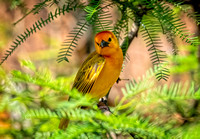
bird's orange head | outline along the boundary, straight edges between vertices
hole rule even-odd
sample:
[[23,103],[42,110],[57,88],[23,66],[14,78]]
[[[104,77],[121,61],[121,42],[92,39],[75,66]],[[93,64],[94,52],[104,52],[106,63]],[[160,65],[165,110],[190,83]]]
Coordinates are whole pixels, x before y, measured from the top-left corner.
[[97,33],[95,37],[95,44],[96,52],[101,55],[104,56],[110,56],[117,52],[120,49],[118,41],[116,37],[112,32],[108,31],[103,31],[98,33]]

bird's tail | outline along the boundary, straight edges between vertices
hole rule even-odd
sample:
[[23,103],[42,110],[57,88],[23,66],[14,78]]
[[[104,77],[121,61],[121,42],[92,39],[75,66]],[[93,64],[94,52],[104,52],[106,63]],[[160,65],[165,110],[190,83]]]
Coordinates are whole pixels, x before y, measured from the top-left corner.
[[62,129],[66,129],[67,128],[69,123],[69,119],[65,118],[62,118],[60,121],[59,128]]

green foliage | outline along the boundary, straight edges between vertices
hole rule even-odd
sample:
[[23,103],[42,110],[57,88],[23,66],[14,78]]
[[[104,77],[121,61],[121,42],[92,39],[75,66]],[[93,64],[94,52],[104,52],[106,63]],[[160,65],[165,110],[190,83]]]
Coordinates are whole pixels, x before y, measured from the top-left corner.
[[200,14],[199,14],[196,12],[192,12],[193,10],[191,6],[189,5],[182,5],[182,3],[175,3],[174,5],[175,7],[176,5],[177,11],[182,11],[187,14],[187,16],[195,21],[198,26],[200,23]]
[[155,7],[152,13],[155,17],[159,19],[161,23],[164,27],[164,29],[169,30],[174,34],[179,36],[182,40],[192,45],[197,46],[199,45],[199,42],[198,37],[190,37],[194,34],[189,33],[186,29],[186,28],[185,24],[181,21],[181,19],[176,16],[173,11],[169,6],[166,6],[166,4],[162,2],[158,2],[155,6]]
[[[18,47],[28,39],[32,34],[36,33],[37,30],[40,30],[56,18],[61,15],[63,15],[67,12],[76,10],[77,9],[79,5],[74,5],[73,2],[69,2],[66,4],[62,6],[64,7],[60,8],[57,8],[54,13],[50,12],[48,15],[47,19],[43,20],[45,19],[42,18],[33,24],[33,26],[28,29],[28,27],[24,33],[17,36],[17,37],[9,49],[9,50],[6,51],[5,56],[2,57],[0,65],[14,52],[17,47]],[[38,4],[33,10],[33,11],[37,11],[38,13],[38,7],[41,8]],[[42,5],[44,4],[43,2]]]
[[[80,9],[79,12],[84,14],[78,22],[76,27],[71,31],[68,38],[64,41],[63,46],[60,50],[57,61],[60,62],[64,60],[65,61],[69,62],[68,57],[72,55],[74,50],[78,44],[78,41],[92,25],[92,31],[96,33],[103,30],[110,30],[114,32],[119,39],[124,32],[124,42],[121,47],[122,47],[124,56],[126,55],[126,52],[133,38],[137,35],[139,26],[142,29],[140,30],[147,45],[148,51],[150,51],[150,58],[153,65],[156,65],[160,72],[155,76],[159,80],[167,80],[169,76],[169,69],[162,64],[166,62],[167,55],[161,50],[162,44],[161,45],[160,34],[166,35],[168,41],[170,42],[174,49],[174,54],[178,54],[178,50],[176,44],[174,40],[175,36],[179,36],[182,40],[192,45],[197,46],[199,45],[199,39],[196,37],[191,37],[194,35],[187,31],[185,25],[173,10],[174,9],[170,8],[166,2],[156,0],[128,1],[122,1],[114,0],[110,1],[98,0],[92,0],[87,4],[76,1],[70,2],[66,1],[62,8],[57,8],[54,13],[50,12],[47,19],[41,19],[34,23],[30,29],[26,29],[24,33],[17,36],[17,37],[11,46],[6,52],[0,64],[2,64],[15,50],[19,46],[32,34],[48,24],[53,20],[59,16],[68,12],[75,11],[76,9]],[[54,0],[45,0],[33,6],[35,7],[25,16],[31,13],[36,14],[41,11],[41,9],[49,7],[54,4],[59,4],[60,1]],[[174,7],[178,8],[186,13],[187,13],[188,17],[195,18],[197,24],[199,24],[199,16],[192,13],[186,8],[183,8],[184,5],[183,2],[179,2],[168,0],[168,2],[174,5]],[[107,9],[114,6],[117,6],[118,10],[121,15],[112,29],[111,25],[112,21],[111,20],[112,16]],[[132,24],[134,23],[137,27],[135,35],[130,38],[129,33],[133,30],[130,27],[130,23]],[[23,17],[18,21],[20,21],[25,17]]]
[[9,1],[11,2],[10,8],[13,9],[21,5],[23,5],[23,2],[20,0],[13,0]]
[[131,41],[129,38],[131,37],[128,36],[129,32],[129,21],[130,19],[133,23],[134,15],[132,14],[133,12],[130,8],[126,8],[128,9],[125,9],[124,14],[122,14],[121,18],[117,21],[114,27],[114,31],[113,31],[117,38],[122,39],[121,36],[121,34],[124,34],[126,37],[123,38],[124,40],[121,46],[121,47],[123,54],[124,58],[127,58],[128,60],[128,56],[126,54],[127,51]]
[[[58,105],[53,111],[47,108],[29,110],[24,114],[25,118],[36,118],[45,119],[58,118],[69,117],[73,124],[67,129],[67,133],[62,131],[58,133],[58,129],[51,133],[52,138],[60,137],[75,138],[79,136],[84,136],[84,134],[91,136],[95,134],[103,138],[106,134],[112,131],[122,133],[133,133],[140,137],[152,137],[165,136],[164,130],[151,126],[151,124],[148,124],[148,121],[140,119],[138,116],[128,116],[124,114],[118,116],[114,115],[107,116],[102,113],[95,106],[95,101],[90,100],[86,95],[82,96],[81,94],[74,90],[71,91],[66,88],[63,88],[63,84],[57,84],[56,81],[52,81],[47,77],[46,73],[44,74],[36,72],[37,78],[33,77],[29,74],[25,74],[18,71],[14,71],[13,76],[15,81],[20,82],[32,83],[44,87],[50,88],[55,91],[59,91],[60,93],[64,92],[71,97],[70,101],[66,102],[62,105]],[[77,107],[80,106],[88,106],[93,108],[90,110],[83,110]],[[30,63],[29,67],[32,67],[32,64]],[[43,134],[45,137],[49,134]],[[43,79],[44,76],[46,80],[40,80]],[[30,62],[25,62],[26,65]]]
[[[77,25],[76,29],[75,27],[74,29],[71,33],[70,31],[70,38],[66,40],[67,41],[63,43],[63,45],[64,47],[60,49],[60,50],[57,61],[60,62],[64,60],[68,62],[70,61],[65,57],[70,56],[72,56],[72,52],[78,43],[77,43],[80,38],[83,33],[84,32],[88,29],[88,25],[87,21],[81,21],[83,22],[78,22]],[[68,47],[65,47],[66,46]]]
[[162,29],[158,20],[154,19],[154,17],[148,16],[144,16],[142,22],[142,30],[141,28],[142,35],[147,45],[148,49],[151,53],[150,52],[151,58],[150,56],[153,65],[158,67],[160,71],[156,74],[156,78],[159,80],[162,79],[167,80],[167,79],[169,75],[169,71],[168,69],[161,66],[162,63],[163,65],[164,60],[166,57],[166,56],[165,52],[159,49],[161,46],[162,42],[158,33],[161,33],[162,31]]
[[33,5],[35,6],[21,18],[13,24],[15,25],[21,21],[27,16],[32,13],[34,14],[38,14],[40,11],[46,7],[51,6],[54,4],[58,4],[57,0],[45,0],[41,2],[36,4],[37,5]]
[[[100,111],[96,105],[97,100],[93,99],[86,95],[83,95],[71,87],[74,76],[64,77],[58,77],[47,68],[41,67],[39,68],[29,61],[21,61],[21,70],[14,70],[10,73],[6,73],[0,66],[0,122],[5,122],[10,125],[0,130],[0,136],[12,138],[95,138],[113,138],[113,134],[123,137],[146,138],[199,138],[199,130],[200,125],[199,121],[200,115],[199,105],[200,99],[200,90],[198,82],[194,82],[199,74],[197,70],[198,66],[198,61],[196,56],[197,48],[199,42],[198,38],[192,36],[186,29],[184,24],[179,18],[175,9],[169,7],[164,1],[150,0],[126,0],[122,1],[116,0],[109,1],[91,0],[87,4],[76,1],[66,1],[63,6],[48,14],[47,19],[41,19],[35,22],[32,27],[17,37],[3,58],[1,64],[24,42],[34,33],[49,24],[61,15],[79,9],[79,12],[84,13],[78,21],[77,26],[73,29],[69,35],[69,39],[64,42],[58,57],[58,62],[64,61],[69,61],[68,57],[73,55],[73,51],[78,44],[78,41],[88,29],[92,28],[92,31],[96,33],[103,30],[113,30],[116,36],[124,41],[121,47],[125,56],[131,40],[129,34],[132,29],[130,25],[134,24],[138,27],[135,36],[140,32],[147,46],[154,69],[150,69],[141,79],[130,81],[122,91],[123,97],[116,106],[110,108],[112,113],[110,115],[106,115]],[[161,85],[154,79],[155,77],[159,80],[167,80],[169,75],[169,70],[166,66],[166,61],[167,55],[162,49],[162,43],[159,35],[165,35],[175,50],[171,58],[174,64],[170,71],[173,74],[187,73],[192,72],[194,81],[182,83],[171,83],[168,85]],[[15,23],[19,22],[30,13],[36,14],[42,11],[43,8],[47,8],[54,4],[59,4],[60,1],[54,0],[44,0],[37,4],[23,17]],[[176,35],[189,44],[188,49],[190,53],[187,57],[178,55],[178,49],[175,42]],[[199,25],[199,16],[185,9],[182,4],[172,0],[165,0],[183,11]],[[111,15],[108,8],[115,6],[119,12],[119,16],[113,28],[111,26]],[[58,129],[60,119],[68,117],[71,120],[66,131]],[[1,120],[1,113],[9,113],[9,117],[5,120]],[[89,108],[87,109],[80,109],[81,105]]]
[[110,25],[111,24],[109,18],[111,17],[109,12],[103,11],[104,9],[109,7],[111,4],[108,2],[101,4],[101,1],[91,1],[90,4],[83,9],[86,13],[86,15],[83,20],[84,21],[79,21],[73,31],[71,31],[69,36],[67,40],[63,43],[63,48],[61,48],[59,53],[57,61],[60,62],[61,62],[64,60],[68,62],[69,62],[68,58],[66,57],[72,56],[72,52],[73,52],[75,47],[78,45],[78,41],[84,33],[85,32],[88,30],[89,26],[90,25],[94,26],[94,29],[96,33],[104,30],[111,30]]
[[[23,138],[27,136],[38,138],[112,138],[112,134],[124,136],[133,136],[136,138],[179,138],[191,136],[194,138],[198,137],[198,134],[191,132],[189,127],[198,127],[199,123],[195,121],[199,118],[199,110],[197,110],[198,116],[192,116],[192,109],[190,101],[195,100],[200,100],[200,88],[196,89],[194,82],[186,83],[173,83],[170,85],[156,86],[156,81],[153,80],[154,76],[158,71],[151,69],[141,78],[137,82],[133,81],[127,84],[123,90],[124,96],[116,107],[111,108],[112,114],[106,115],[100,111],[96,105],[97,100],[91,99],[88,95],[83,95],[76,90],[70,90],[73,77],[63,78],[61,77],[55,78],[48,69],[40,68],[35,67],[33,63],[29,61],[21,61],[21,64],[26,71],[27,72],[17,71],[13,71],[11,76],[7,77],[5,72],[1,69],[0,76],[2,82],[0,82],[1,85],[0,92],[6,92],[2,97],[1,106],[1,111],[9,107],[8,111],[16,112],[20,115],[18,120],[13,118],[13,123],[17,121],[23,125],[22,130],[25,132],[20,132],[16,129],[10,129],[13,133],[12,137],[19,137]],[[66,131],[58,129],[59,120],[67,116],[70,120],[70,123]],[[70,95],[70,100],[62,99],[62,98]],[[179,123],[180,120],[184,120],[187,125]],[[81,109],[80,106],[90,107],[87,109]],[[180,119],[176,119],[175,115],[180,115]],[[32,121],[28,124],[23,122],[28,121]],[[153,117],[158,114],[155,120]],[[15,104],[14,107],[11,105]]]

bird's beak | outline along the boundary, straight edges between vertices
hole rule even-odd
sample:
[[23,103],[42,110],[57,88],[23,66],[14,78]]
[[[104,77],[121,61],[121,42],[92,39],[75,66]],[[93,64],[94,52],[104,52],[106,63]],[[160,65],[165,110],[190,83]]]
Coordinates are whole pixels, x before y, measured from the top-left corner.
[[103,49],[103,47],[108,47],[109,42],[107,42],[103,40],[102,40],[100,45]]

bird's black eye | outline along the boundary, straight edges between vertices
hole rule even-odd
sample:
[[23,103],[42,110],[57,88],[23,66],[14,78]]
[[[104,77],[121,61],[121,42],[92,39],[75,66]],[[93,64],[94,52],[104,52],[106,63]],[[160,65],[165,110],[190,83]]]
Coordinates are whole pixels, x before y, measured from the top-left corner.
[[110,43],[111,39],[111,38],[109,38],[108,40]]
[[99,47],[99,43],[97,42],[96,43]]

